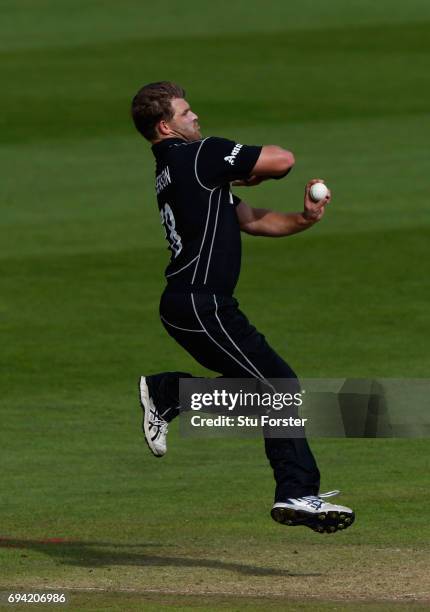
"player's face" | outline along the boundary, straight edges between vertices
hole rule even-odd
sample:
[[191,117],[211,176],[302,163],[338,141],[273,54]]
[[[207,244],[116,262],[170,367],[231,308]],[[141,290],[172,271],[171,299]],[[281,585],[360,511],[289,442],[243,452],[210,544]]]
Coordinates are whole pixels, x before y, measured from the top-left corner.
[[192,141],[200,139],[201,137],[200,127],[198,121],[198,117],[191,109],[188,103],[185,99],[180,98],[176,98],[171,101],[171,105],[174,112],[174,116],[168,123],[169,127],[188,141]]

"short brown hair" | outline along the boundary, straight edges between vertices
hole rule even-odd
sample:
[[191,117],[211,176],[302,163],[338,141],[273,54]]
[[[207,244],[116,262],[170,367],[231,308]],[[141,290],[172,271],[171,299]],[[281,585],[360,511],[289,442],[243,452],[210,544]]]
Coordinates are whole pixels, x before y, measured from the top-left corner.
[[171,106],[171,100],[175,98],[185,98],[185,90],[175,83],[168,81],[162,81],[148,84],[141,88],[133,98],[131,109],[132,117],[137,130],[148,140],[154,140],[157,136],[155,128],[159,121],[172,119],[174,113]]

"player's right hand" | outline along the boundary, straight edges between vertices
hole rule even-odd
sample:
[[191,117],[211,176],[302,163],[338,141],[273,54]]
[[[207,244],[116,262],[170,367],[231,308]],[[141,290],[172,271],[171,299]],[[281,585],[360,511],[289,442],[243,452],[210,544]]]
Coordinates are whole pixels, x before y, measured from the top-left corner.
[[325,206],[331,201],[331,192],[332,191],[328,190],[328,194],[321,200],[317,202],[313,201],[310,196],[310,192],[311,186],[315,183],[320,182],[324,183],[323,179],[316,178],[311,180],[307,183],[305,187],[304,202],[304,210],[303,215],[308,221],[316,222],[320,220],[324,214],[325,210]]

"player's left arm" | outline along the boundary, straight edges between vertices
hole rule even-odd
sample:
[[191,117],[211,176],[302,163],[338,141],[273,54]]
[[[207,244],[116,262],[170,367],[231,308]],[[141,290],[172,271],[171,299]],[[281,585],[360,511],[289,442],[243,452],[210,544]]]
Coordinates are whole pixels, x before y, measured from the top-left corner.
[[331,192],[329,191],[326,197],[318,202],[314,202],[310,197],[309,193],[311,185],[316,182],[322,182],[321,179],[313,179],[305,186],[304,207],[303,212],[293,213],[285,213],[258,208],[254,208],[242,200],[236,207],[236,211],[240,226],[241,231],[252,235],[274,237],[281,237],[286,236],[300,232],[310,228],[321,219],[325,211],[325,206],[331,201]]

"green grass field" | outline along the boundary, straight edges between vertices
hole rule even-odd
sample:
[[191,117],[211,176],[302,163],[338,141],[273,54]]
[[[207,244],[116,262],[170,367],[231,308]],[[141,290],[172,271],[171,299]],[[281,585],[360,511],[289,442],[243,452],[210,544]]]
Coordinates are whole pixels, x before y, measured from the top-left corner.
[[1,423],[0,590],[59,588],[70,593],[69,610],[406,610],[425,609],[430,603],[428,502],[430,457],[428,440],[312,440],[323,476],[322,491],[338,487],[345,492],[340,502],[355,508],[357,523],[347,532],[325,537],[304,530],[283,528],[269,518],[274,485],[261,440],[191,440],[180,437],[175,423],[169,436],[169,454],[158,462],[149,454],[141,434],[136,382],[139,374],[172,369],[208,374],[167,337],[158,320],[157,310],[167,256],[154,195],[152,152],[131,126],[129,99],[144,82],[170,78],[184,85],[204,132],[252,144],[275,143],[295,151],[297,165],[290,177],[238,193],[253,205],[284,210],[300,210],[304,183],[315,175],[326,179],[334,198],[322,223],[307,233],[280,240],[244,238],[243,271],[236,295],[246,313],[302,377],[359,377],[426,378],[429,374],[429,227],[428,187],[430,6],[426,0],[289,1],[197,3],[93,0],[3,0],[0,9],[2,232],[0,263]]

